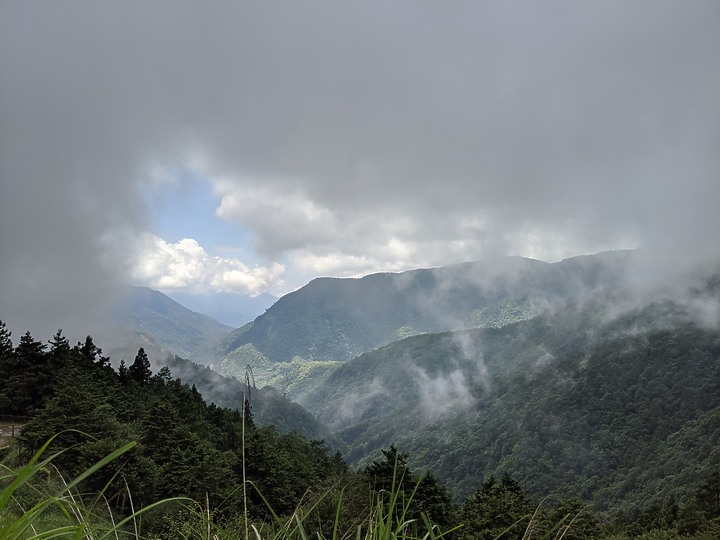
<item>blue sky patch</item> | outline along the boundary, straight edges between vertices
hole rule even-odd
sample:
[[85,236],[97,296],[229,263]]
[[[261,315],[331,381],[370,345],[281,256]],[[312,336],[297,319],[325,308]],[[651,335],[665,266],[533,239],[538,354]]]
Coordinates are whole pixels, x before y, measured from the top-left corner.
[[155,183],[145,186],[144,194],[152,219],[152,232],[171,244],[186,238],[193,238],[212,256],[235,257],[248,264],[247,258],[252,256],[250,232],[237,224],[224,221],[216,215],[216,209],[220,203],[220,197],[214,193],[211,182],[201,174],[185,168],[168,168],[164,171],[172,177],[172,181]]

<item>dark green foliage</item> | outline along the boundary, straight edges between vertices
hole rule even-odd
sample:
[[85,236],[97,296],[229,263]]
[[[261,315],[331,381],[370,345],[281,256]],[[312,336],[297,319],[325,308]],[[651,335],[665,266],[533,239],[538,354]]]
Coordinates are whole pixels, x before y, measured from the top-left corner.
[[83,370],[93,379],[93,384],[104,385],[116,383],[116,375],[110,363],[110,358],[102,355],[102,349],[96,346],[92,337],[88,335],[84,342],[77,344],[73,349],[73,355],[71,355],[69,361],[75,364],[76,368]]
[[446,482],[457,498],[468,497],[479,488],[482,477],[509,471],[534,496],[580,497],[593,502],[596,509],[635,517],[670,500],[687,501],[706,472],[720,466],[720,331],[698,324],[681,305],[670,302],[651,304],[617,317],[606,317],[607,303],[586,303],[499,329],[477,330],[411,337],[360,356],[337,369],[306,405],[328,424],[336,426],[349,447],[346,455],[351,463],[362,464],[391,441],[396,441],[411,454],[414,463],[429,467]]
[[597,538],[601,536],[601,528],[598,518],[590,506],[585,502],[577,498],[561,500],[553,507],[540,514],[538,529],[558,531],[564,540],[588,540]]
[[[327,449],[323,443],[315,441],[308,444],[305,438],[295,433],[282,434],[273,426],[262,426],[250,431],[246,444],[246,472],[248,480],[252,481],[257,490],[252,491],[251,498],[257,512],[269,518],[269,510],[263,502],[260,493],[268,500],[272,502],[272,507],[275,512],[283,515],[291,513],[302,499],[306,500],[311,494],[310,490],[322,489],[322,486],[332,479],[335,469],[333,458],[328,455]],[[239,460],[235,466],[240,467]]]
[[702,515],[708,521],[720,519],[720,471],[715,471],[699,486],[695,494],[694,501],[694,506]]
[[[280,393],[270,387],[258,388],[253,386],[250,390],[253,421],[258,424],[274,425],[282,432],[296,431],[310,439],[325,440],[332,449],[342,449],[342,443],[323,425],[301,406],[288,400]],[[242,410],[244,396],[247,392],[243,382],[233,378],[223,376],[209,368],[192,362],[176,355],[158,360],[155,365],[169,368],[171,372],[185,381],[192,382],[207,401],[214,403],[218,406]]]
[[129,378],[133,381],[139,384],[147,384],[150,380],[152,373],[148,357],[143,348],[140,348],[133,362],[128,369]]
[[6,413],[10,414],[10,407],[12,402],[11,389],[9,381],[13,371],[13,364],[12,359],[14,348],[11,339],[11,333],[4,322],[0,320],[0,412]]
[[[28,332],[21,337],[16,348],[11,352],[6,352],[0,372],[3,376],[0,382],[0,412],[13,415],[29,415],[43,404],[44,400],[50,397],[55,376],[51,358],[45,354],[46,345],[36,340]],[[3,348],[7,350],[8,337]]]
[[8,359],[13,351],[13,346],[11,338],[11,332],[7,328],[6,323],[0,320],[0,359]]
[[388,450],[382,450],[383,459],[374,461],[363,469],[361,475],[374,492],[379,493],[401,492],[402,496],[397,502],[400,507],[409,509],[408,518],[420,521],[422,513],[428,514],[432,521],[443,529],[447,529],[457,523],[457,509],[447,489],[441,485],[437,478],[428,472],[416,477],[408,465],[408,455],[398,451],[395,445],[391,444]]
[[243,409],[242,413],[245,426],[249,428],[256,428],[253,415],[252,408],[249,398],[245,398],[243,404]]
[[[29,423],[23,427],[22,437],[31,452],[37,451],[38,447],[55,434],[60,434],[56,441],[58,445],[68,447],[84,442],[89,438],[81,432],[99,438],[114,437],[121,429],[115,414],[104,395],[106,390],[93,386],[88,378],[76,373],[72,379],[63,377],[56,387],[56,395],[47,401],[44,407],[40,408]],[[87,467],[88,463],[78,461],[71,451],[66,453],[57,460],[57,464],[70,468],[75,472]]]
[[71,349],[68,339],[62,335],[62,331],[60,328],[49,343],[50,345],[50,351],[53,356],[61,362],[69,357]]
[[720,537],[720,468],[710,473],[704,481],[698,486],[690,503],[678,512],[677,527],[680,533],[687,535],[699,533],[716,538]]
[[119,364],[118,371],[119,383],[124,386],[128,384],[130,380],[130,376],[126,365],[124,359],[121,359]]
[[503,537],[509,540],[516,539],[522,539],[527,528],[534,510],[534,504],[526,490],[508,475],[504,474],[499,482],[494,476],[489,477],[475,493],[464,502],[461,508],[461,520],[463,524],[462,538],[471,538],[492,539],[497,537],[505,531],[509,530]]
[[384,459],[374,461],[363,469],[363,473],[369,482],[373,490],[378,492],[381,491],[391,492],[395,486],[402,483],[405,493],[409,496],[413,489],[413,476],[407,464],[408,455],[400,452],[394,444],[391,444],[388,450],[382,450]]
[[78,343],[78,348],[82,359],[88,364],[95,363],[102,366],[109,363],[109,359],[102,356],[102,349],[96,346],[92,337],[93,336],[87,336],[84,343]]
[[499,481],[495,476],[490,476],[475,493],[463,502],[460,511],[463,527],[458,536],[461,540],[502,538],[506,540],[547,537],[568,540],[588,540],[600,537],[601,531],[598,519],[591,508],[584,502],[578,499],[564,499],[550,505],[546,499],[540,502],[533,500],[526,489],[505,472]]
[[[50,350],[26,333],[17,347],[0,358],[0,372],[14,374],[9,379],[0,381],[0,390],[8,396],[7,409],[33,415],[23,427],[20,438],[20,456],[28,457],[56,434],[49,451],[65,450],[53,461],[64,478],[74,477],[104,456],[129,441],[138,441],[138,445],[124,456],[123,461],[111,464],[83,482],[83,489],[90,492],[103,490],[113,511],[126,514],[132,509],[127,489],[136,508],[166,497],[181,496],[209,503],[217,520],[226,520],[242,514],[242,445],[243,421],[242,412],[206,404],[195,385],[189,386],[174,378],[167,366],[153,376],[147,354],[141,348],[132,365],[115,373],[90,337],[71,349],[59,331],[50,342]],[[331,485],[338,477],[339,467],[348,470],[338,455],[332,456],[322,442],[312,442],[297,433],[282,433],[273,427],[255,425],[250,416],[244,427],[246,443],[245,464],[249,479],[257,489],[250,489],[252,516],[260,519],[269,518],[269,512],[259,493],[272,502],[275,512],[288,516],[302,503],[319,495],[311,490]],[[246,413],[252,408],[249,398],[245,403]],[[8,392],[7,382],[13,383],[12,392]]]
[[[57,393],[23,428],[20,440],[27,451],[33,452],[52,436],[58,434],[52,449],[66,449],[57,459],[55,464],[66,478],[75,476],[112,451],[137,436],[130,426],[121,424],[118,420],[111,406],[98,391],[75,387],[76,381],[62,383],[57,389]],[[122,464],[118,463],[101,471],[83,484],[86,490],[99,491],[111,480]],[[120,481],[114,481],[113,493],[121,493],[124,487]],[[123,472],[127,476],[131,476],[129,467]],[[136,449],[129,455],[135,455]]]
[[[343,531],[351,530],[373,502],[367,491],[386,504],[383,494],[397,486],[403,502],[412,499],[407,516],[419,520],[425,512],[440,526],[466,523],[454,538],[489,538],[514,525],[505,536],[526,538],[602,539],[601,524],[617,537],[674,538],[680,534],[706,539],[720,537],[720,341],[720,330],[698,324],[682,305],[667,301],[648,304],[619,316],[605,316],[609,305],[600,300],[565,307],[532,320],[498,328],[415,336],[358,357],[336,370],[311,405],[340,431],[360,472],[350,471],[339,454],[332,456],[322,442],[310,443],[299,434],[263,425],[270,414],[302,424],[307,418],[301,408],[292,409],[271,389],[252,389],[252,399],[244,401],[243,385],[177,358],[153,376],[144,350],[139,351],[132,365],[114,372],[90,338],[71,349],[60,331],[45,346],[26,333],[14,349],[4,325],[0,325],[0,412],[33,415],[21,438],[26,453],[59,432],[54,448],[71,447],[56,463],[68,476],[130,439],[140,442],[116,467],[110,467],[86,486],[89,491],[107,483],[111,507],[122,514],[129,511],[125,480],[138,506],[169,495],[188,495],[211,504],[213,519],[230,522],[242,513],[242,466],[255,487],[249,489],[251,516],[262,520],[271,517],[261,493],[279,514],[308,511],[308,532],[332,533],[340,493],[344,502],[337,515]],[[188,386],[172,375],[184,365],[195,384]],[[447,485],[463,503],[459,509],[450,497]],[[245,413],[245,462],[242,453],[243,413]],[[429,467],[437,474],[414,474],[421,467]],[[211,391],[214,405],[202,400]],[[399,453],[393,440],[410,453]],[[383,459],[370,462],[383,449]]]

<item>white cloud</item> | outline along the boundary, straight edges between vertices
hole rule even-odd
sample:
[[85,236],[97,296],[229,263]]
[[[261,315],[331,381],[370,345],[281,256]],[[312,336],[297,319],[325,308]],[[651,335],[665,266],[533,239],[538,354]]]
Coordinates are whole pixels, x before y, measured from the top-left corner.
[[450,414],[458,414],[471,409],[477,402],[470,389],[464,373],[458,369],[447,374],[438,374],[432,377],[422,368],[415,366],[414,379],[420,394],[420,408],[429,420],[437,420]]
[[199,291],[211,289],[217,291],[227,292],[231,291],[254,295],[264,292],[273,292],[283,287],[282,277],[285,272],[285,267],[278,263],[273,263],[268,266],[249,267],[237,259],[210,256],[195,239],[186,238],[174,243],[169,243],[154,235],[148,234],[142,238],[142,246],[132,275],[136,282],[158,289],[187,289]]
[[376,377],[371,383],[358,390],[345,395],[336,412],[336,417],[341,419],[344,423],[353,422],[361,418],[366,411],[377,404],[379,400],[385,399],[391,394],[382,380]]
[[328,246],[327,251],[307,249],[300,249],[292,251],[289,255],[289,259],[294,267],[303,272],[328,276],[355,277],[381,271],[391,272],[408,270],[416,267],[419,261],[418,252],[423,245],[417,242],[391,237],[386,243],[375,245],[358,241],[350,235],[340,238],[336,245]]
[[298,250],[290,255],[290,259],[294,267],[304,272],[320,275],[329,276],[352,277],[363,275],[367,273],[369,269],[375,268],[379,265],[379,261],[370,258],[366,256],[359,256],[341,253],[316,254],[306,250]]

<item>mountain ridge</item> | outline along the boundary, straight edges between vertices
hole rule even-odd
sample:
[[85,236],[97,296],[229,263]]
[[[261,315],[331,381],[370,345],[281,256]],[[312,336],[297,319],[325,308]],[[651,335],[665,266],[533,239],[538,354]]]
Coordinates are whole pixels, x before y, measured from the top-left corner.
[[[720,441],[720,329],[705,327],[691,312],[672,302],[657,302],[605,321],[602,305],[593,303],[499,328],[474,329],[410,337],[361,355],[337,368],[303,403],[348,444],[347,460],[362,466],[375,453],[392,442],[447,481],[458,498],[470,495],[488,475],[509,472],[537,495],[572,493],[593,502],[598,509],[615,511],[620,500],[643,507],[689,496],[702,471],[720,466],[720,452],[706,441]],[[693,457],[689,464],[678,461],[680,455]]]
[[626,264],[629,252],[605,252],[600,254],[570,258],[555,264],[518,257],[512,257],[396,273],[379,273],[357,278],[316,278],[303,287],[282,297],[263,314],[247,325],[231,333],[220,349],[220,354],[225,355],[250,342],[270,361],[287,362],[296,356],[308,360],[348,360],[354,356],[408,335],[429,332],[435,332],[483,325],[483,309],[490,310],[502,301],[511,298],[520,306],[525,305],[528,313],[519,312],[509,322],[536,315],[545,303],[575,295],[578,289],[587,290],[618,279],[620,271],[611,267]]
[[146,340],[166,352],[193,359],[196,363],[209,364],[215,348],[225,335],[231,332],[232,328],[218,322],[208,316],[189,309],[159,291],[144,286],[133,286],[117,299],[111,310],[111,317],[129,332],[134,332],[138,337],[137,342],[146,347]]

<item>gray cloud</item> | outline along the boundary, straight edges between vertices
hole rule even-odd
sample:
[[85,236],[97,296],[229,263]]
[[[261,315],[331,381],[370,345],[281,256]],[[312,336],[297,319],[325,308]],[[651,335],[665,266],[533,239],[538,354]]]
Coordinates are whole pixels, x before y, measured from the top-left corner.
[[[678,258],[718,257],[720,174],[720,69],[720,6],[713,0],[624,2],[282,3],[216,2],[210,5],[188,2],[47,3],[5,0],[0,7],[0,316],[24,326],[45,319],[52,328],[71,302],[78,314],[98,304],[127,277],[148,217],[136,190],[157,163],[193,166],[206,173],[226,199],[227,218],[252,229],[258,250],[271,261],[287,255],[307,272],[355,273],[450,263],[500,253],[553,258],[617,247],[638,246]],[[278,201],[278,193],[297,207],[262,216],[257,207]],[[260,198],[255,206],[229,203],[244,192]],[[283,278],[291,285],[291,267]]]

